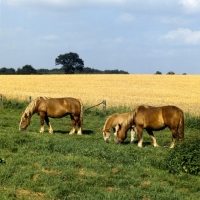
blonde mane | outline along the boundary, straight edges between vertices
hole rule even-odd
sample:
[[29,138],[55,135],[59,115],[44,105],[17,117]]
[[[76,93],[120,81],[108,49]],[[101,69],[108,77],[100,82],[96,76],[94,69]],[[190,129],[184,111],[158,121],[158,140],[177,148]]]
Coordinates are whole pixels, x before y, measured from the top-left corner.
[[112,115],[110,116],[106,119],[106,120],[104,124],[103,131],[105,131],[110,132],[110,128],[111,127],[107,128],[106,129],[108,121],[114,116]]
[[33,116],[32,115],[36,106],[37,101],[43,99],[45,100],[50,98],[48,97],[42,96],[44,97],[38,97],[30,102],[30,103],[26,108],[24,112],[26,114],[29,116],[29,115]]
[[133,125],[134,125],[133,122],[133,120],[137,113],[138,109],[139,106],[137,107],[132,111],[129,113],[128,114],[128,115],[125,119],[122,124],[123,124],[124,127],[129,128]]

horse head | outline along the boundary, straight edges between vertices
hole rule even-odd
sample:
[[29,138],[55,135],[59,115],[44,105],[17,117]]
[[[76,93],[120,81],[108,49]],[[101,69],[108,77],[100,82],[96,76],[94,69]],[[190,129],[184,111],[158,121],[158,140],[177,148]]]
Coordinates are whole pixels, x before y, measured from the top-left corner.
[[127,131],[125,131],[125,130],[122,125],[123,124],[117,124],[115,128],[114,138],[114,142],[117,144],[120,144],[121,143],[126,139],[127,135]]
[[23,114],[22,112],[21,120],[19,126],[19,130],[22,131],[26,130],[26,129],[30,124],[30,118],[31,118],[30,114],[24,112]]
[[110,140],[110,130],[104,129],[102,131],[103,133],[103,137],[105,142],[109,142]]

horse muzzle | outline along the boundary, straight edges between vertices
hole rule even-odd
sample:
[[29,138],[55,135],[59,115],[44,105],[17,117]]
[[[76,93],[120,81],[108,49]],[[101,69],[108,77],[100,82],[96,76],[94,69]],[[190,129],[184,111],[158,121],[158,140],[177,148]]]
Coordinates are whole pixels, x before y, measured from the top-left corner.
[[118,141],[115,141],[115,145],[116,143],[117,145],[122,143]]
[[110,139],[108,138],[106,138],[104,139],[106,143],[109,143]]
[[115,144],[121,144],[121,143],[118,139],[114,139]]
[[28,126],[24,126],[26,127],[19,127],[19,131],[25,131],[26,130]]

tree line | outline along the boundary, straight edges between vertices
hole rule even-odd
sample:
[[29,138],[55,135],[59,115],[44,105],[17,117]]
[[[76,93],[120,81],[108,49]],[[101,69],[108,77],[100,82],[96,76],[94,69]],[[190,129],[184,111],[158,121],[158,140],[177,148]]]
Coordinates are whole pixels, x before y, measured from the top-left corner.
[[55,65],[61,65],[61,68],[45,69],[35,69],[30,65],[26,65],[21,68],[19,68],[16,70],[12,68],[4,68],[6,67],[0,68],[0,74],[22,74],[26,75],[35,74],[129,74],[128,72],[121,70],[116,69],[114,70],[100,70],[87,67],[84,67],[84,61],[79,57],[80,56],[76,53],[69,52],[71,53],[62,54],[58,56],[55,60]]
[[[19,68],[16,70],[13,68],[0,68],[0,74],[26,74],[24,75],[33,74],[129,74],[128,72],[121,70],[116,69],[114,70],[100,70],[92,68],[86,67],[84,67],[84,62],[79,56],[77,53],[69,52],[71,53],[62,54],[58,56],[55,60],[55,65],[61,65],[61,68],[45,69],[44,68],[40,69],[35,69],[30,65],[26,65],[21,68]],[[172,75],[176,74],[172,71],[171,71],[166,74]],[[155,75],[156,74],[163,74],[159,71],[156,71]],[[183,73],[184,76],[187,73]]]
[[[0,74],[5,75],[21,75],[40,74],[66,74],[63,69],[59,68],[61,69],[56,68],[50,69],[35,69],[30,65],[26,65],[21,68],[19,68],[16,70],[12,68],[4,68],[6,67],[0,68]],[[104,70],[102,71],[100,70],[87,67],[85,67],[82,72],[75,71],[74,74],[129,74],[128,72],[121,70],[116,69],[114,70]]]

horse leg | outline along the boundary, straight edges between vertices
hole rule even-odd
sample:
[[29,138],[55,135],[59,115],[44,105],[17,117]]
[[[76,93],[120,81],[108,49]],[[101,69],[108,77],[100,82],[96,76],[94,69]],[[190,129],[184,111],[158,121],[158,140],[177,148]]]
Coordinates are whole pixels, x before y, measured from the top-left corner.
[[159,145],[157,143],[152,130],[148,129],[145,130],[148,132],[148,133],[152,141],[152,145],[155,147],[159,147]]
[[40,133],[43,133],[44,131],[44,120],[45,114],[44,113],[40,113],[40,126],[41,124],[40,129]]
[[72,123],[72,128],[69,133],[70,135],[75,133],[75,130],[76,122],[73,116],[71,115],[70,115]]
[[143,128],[139,126],[136,126],[135,129],[136,132],[138,137],[138,147],[142,147],[143,140],[142,136]]
[[175,144],[175,139],[177,138],[176,135],[178,135],[178,131],[174,129],[171,129],[172,133],[172,141],[169,148],[174,148]]
[[44,116],[46,117],[44,118],[46,123],[48,127],[49,133],[53,134],[53,130],[49,120],[48,116]]
[[78,126],[77,136],[78,135],[82,135],[82,123],[80,119],[80,117],[76,116],[74,118],[76,123]]
[[134,138],[136,133],[135,129],[134,131],[135,126],[133,126],[130,128],[131,134],[131,142],[129,143],[134,143]]

